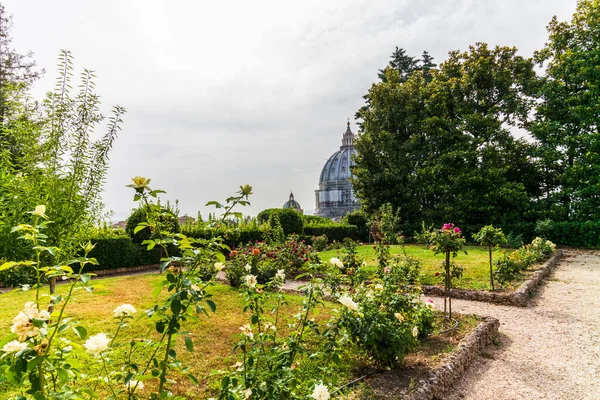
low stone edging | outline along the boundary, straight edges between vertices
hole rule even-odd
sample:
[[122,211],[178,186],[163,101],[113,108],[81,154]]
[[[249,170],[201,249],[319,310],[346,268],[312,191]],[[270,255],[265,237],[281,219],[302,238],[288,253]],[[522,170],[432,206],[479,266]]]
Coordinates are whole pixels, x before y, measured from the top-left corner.
[[92,271],[88,272],[97,276],[112,275],[118,275],[116,274],[135,272],[144,271],[156,269],[158,272],[159,264],[154,264],[150,265],[146,265],[134,267],[126,267],[122,268],[110,269]]
[[[511,293],[498,293],[486,291],[482,291],[459,289],[451,289],[451,294],[453,298],[506,304],[523,307],[526,307],[529,299],[535,289],[542,279],[549,275],[563,254],[560,249],[538,270],[516,290]],[[424,294],[442,297],[444,296],[444,289],[437,286],[423,285],[422,288]]]
[[451,389],[453,385],[470,366],[485,348],[497,338],[500,323],[498,319],[490,317],[486,317],[482,322],[461,341],[457,347],[448,358],[444,360],[443,364],[431,371],[422,379],[418,383],[410,395],[408,400],[424,400],[443,399],[445,394]]

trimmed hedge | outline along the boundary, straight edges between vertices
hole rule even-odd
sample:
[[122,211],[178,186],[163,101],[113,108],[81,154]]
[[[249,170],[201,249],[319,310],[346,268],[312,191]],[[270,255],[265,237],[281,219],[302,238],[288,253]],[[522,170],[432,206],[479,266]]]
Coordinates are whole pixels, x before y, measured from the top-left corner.
[[90,252],[89,256],[94,258],[98,261],[99,265],[87,265],[86,271],[108,270],[122,268],[127,268],[160,263],[161,253],[161,249],[157,247],[150,251],[146,250],[146,246],[133,242],[131,238],[127,237],[120,237],[116,238],[90,238],[90,240],[96,247]]
[[272,214],[277,214],[285,235],[295,234],[302,235],[303,231],[304,222],[302,214],[292,209],[280,209],[272,208],[270,209],[266,209],[260,212],[257,216],[257,220],[263,224],[268,222]]
[[[250,241],[264,241],[264,233],[259,227],[247,227],[240,229],[223,229],[218,233],[223,239],[225,244],[232,248],[249,242]],[[209,239],[211,234],[210,230],[205,230],[197,227],[189,228],[184,227],[181,232],[186,236],[198,239]]]
[[320,225],[313,224],[315,225],[308,225],[304,227],[304,232],[306,236],[317,236],[326,235],[330,243],[334,241],[341,242],[346,238],[350,238],[354,240],[359,240],[360,238],[357,226],[346,224],[336,224]]
[[552,222],[551,227],[547,233],[547,239],[557,244],[562,245],[577,247],[597,248],[600,247],[600,221],[594,221],[578,222],[566,221],[564,222]]

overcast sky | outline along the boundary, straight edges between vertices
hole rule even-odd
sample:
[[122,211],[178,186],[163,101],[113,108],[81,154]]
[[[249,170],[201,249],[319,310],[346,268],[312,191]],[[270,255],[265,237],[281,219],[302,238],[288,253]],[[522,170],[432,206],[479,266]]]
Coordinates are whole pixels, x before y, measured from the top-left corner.
[[239,211],[254,215],[264,208],[281,207],[292,190],[304,210],[312,214],[320,170],[329,156],[339,148],[348,116],[356,133],[353,115],[363,103],[362,97],[377,77],[377,70],[385,66],[396,45],[406,49],[408,54],[417,56],[427,49],[439,64],[451,50],[464,49],[477,42],[516,46],[525,57],[542,47],[547,38],[546,26],[553,15],[567,21],[576,8],[576,0],[435,0],[228,1],[176,0],[166,1],[86,0],[0,0],[13,18],[13,46],[20,52],[32,51],[39,66],[46,69],[46,75],[33,88],[37,99],[54,86],[59,49],[69,49],[75,57],[75,73],[86,67],[95,71],[105,114],[116,104],[126,107],[123,129],[113,148],[103,200],[114,213],[113,220],[125,219],[134,205],[131,189],[125,188],[131,176],[141,175],[152,179],[152,188],[166,189],[168,200],[180,199],[181,214],[195,215],[210,200],[222,200],[247,183],[253,186],[252,206]]

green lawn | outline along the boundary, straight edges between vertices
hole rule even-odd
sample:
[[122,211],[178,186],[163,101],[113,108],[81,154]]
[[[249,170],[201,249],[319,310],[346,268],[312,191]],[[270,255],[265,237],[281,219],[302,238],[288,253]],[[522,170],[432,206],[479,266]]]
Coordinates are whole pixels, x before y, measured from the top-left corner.
[[[457,287],[481,290],[482,289],[490,289],[489,280],[489,259],[487,247],[477,246],[466,246],[467,255],[461,252],[453,261],[464,268],[462,279],[452,282]],[[434,255],[434,252],[422,245],[405,245],[404,248],[407,254],[418,259],[421,263],[421,283],[426,284],[442,284],[442,276],[435,277],[436,272],[443,272],[441,262],[445,259],[443,254]],[[378,264],[373,245],[362,245],[357,248],[359,258],[367,263],[367,268],[372,269],[373,272]],[[341,258],[343,254],[343,249],[319,252],[318,254],[322,261],[327,261],[332,257],[336,257]],[[392,255],[402,254],[403,248],[399,245],[392,245],[391,250]],[[493,255],[494,259],[500,256],[502,250],[495,250]]]
[[[188,321],[184,330],[191,331],[195,350],[192,354],[186,351],[183,337],[178,338],[176,349],[178,356],[197,378],[201,382],[199,387],[192,384],[186,376],[171,375],[178,382],[171,387],[174,393],[190,398],[202,399],[214,396],[220,384],[220,377],[209,377],[211,371],[230,368],[237,360],[231,357],[233,348],[239,338],[241,326],[248,323],[250,314],[242,312],[244,303],[239,290],[226,285],[217,284],[207,290],[214,295],[213,299],[217,306],[216,312],[209,317],[199,314],[199,322]],[[164,292],[156,298],[151,294],[164,278],[164,275],[149,274],[136,276],[105,278],[92,281],[96,289],[93,294],[79,290],[67,308],[67,316],[76,320],[87,329],[89,336],[102,332],[113,335],[116,327],[112,312],[118,306],[125,303],[131,304],[136,308],[138,317],[133,320],[125,330],[121,338],[143,339],[150,337],[157,339],[153,323],[143,315],[143,311],[162,301]],[[24,304],[35,299],[35,292],[17,289],[0,295],[0,338],[9,334],[13,319],[22,309]],[[346,356],[335,372],[342,384],[353,379],[353,370],[360,361],[355,355]],[[297,313],[303,298],[297,295],[285,295],[288,305],[282,308],[283,315],[290,318]],[[318,307],[313,315],[317,321],[329,319],[333,303],[326,302],[325,306]],[[6,384],[0,384],[0,397],[18,395],[18,389]],[[307,371],[316,370],[318,366],[309,360],[303,360],[302,364]],[[57,294],[66,294],[67,285],[58,285]],[[44,287],[45,296],[42,302],[42,307],[48,303],[47,287]],[[287,331],[284,318],[280,331]],[[83,342],[70,333],[69,337],[77,342]],[[273,304],[266,304],[265,311],[270,310]],[[84,366],[84,372],[91,373],[88,366]],[[148,381],[145,386],[153,387],[152,381]]]

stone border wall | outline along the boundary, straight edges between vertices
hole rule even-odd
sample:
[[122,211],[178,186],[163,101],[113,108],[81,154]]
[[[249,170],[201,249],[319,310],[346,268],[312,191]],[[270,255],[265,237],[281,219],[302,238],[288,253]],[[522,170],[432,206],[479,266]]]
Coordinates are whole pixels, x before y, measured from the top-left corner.
[[451,389],[453,385],[471,365],[484,349],[498,337],[499,321],[491,317],[486,317],[482,322],[462,340],[449,357],[444,360],[443,364],[431,371],[422,379],[418,383],[413,391],[409,396],[409,400],[424,400],[443,399],[445,394]]
[[[563,254],[560,249],[538,270],[516,290],[511,293],[498,293],[486,291],[482,291],[459,289],[451,289],[452,298],[499,303],[523,307],[527,306],[530,297],[537,286],[554,268]],[[442,297],[444,296],[444,289],[437,286],[422,285],[422,289],[424,294]]]
[[158,273],[159,269],[159,264],[153,264],[151,265],[146,265],[134,267],[122,268],[110,269],[91,271],[89,273],[99,276],[126,274],[133,272],[147,271],[155,269]]

